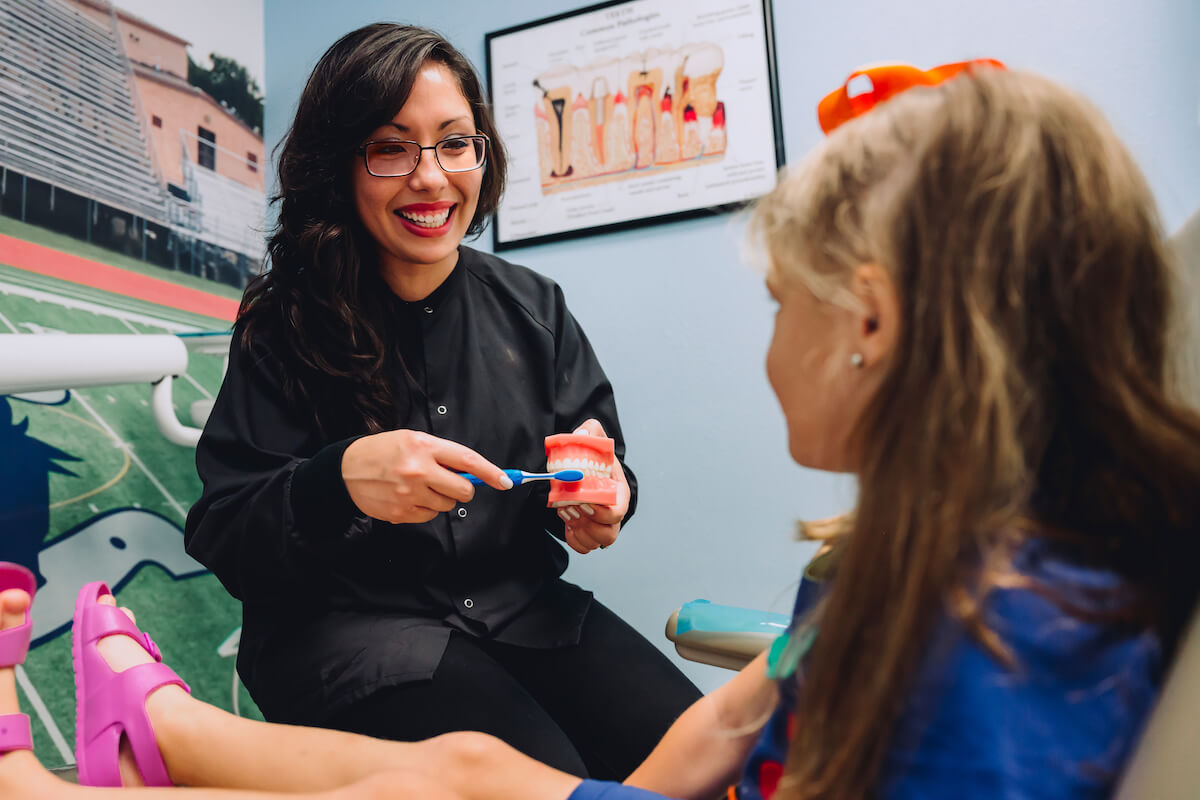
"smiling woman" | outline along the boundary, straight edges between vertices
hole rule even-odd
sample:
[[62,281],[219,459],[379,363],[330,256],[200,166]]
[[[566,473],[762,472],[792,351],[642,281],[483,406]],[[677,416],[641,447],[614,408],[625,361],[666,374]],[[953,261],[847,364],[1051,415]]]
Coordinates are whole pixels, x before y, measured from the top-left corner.
[[[557,285],[539,274],[461,245],[464,237],[481,232],[504,190],[506,159],[475,71],[459,52],[435,32],[379,23],[348,34],[326,51],[308,82],[279,158],[279,221],[269,244],[272,268],[250,286],[241,305],[226,378],[196,452],[205,492],[188,517],[187,547],[244,605],[238,671],[266,717],[410,741],[454,730],[481,730],[571,774],[620,779],[628,775],[699,692],[656,648],[581,588],[560,580],[569,558],[557,538],[581,555],[612,545],[636,504],[637,481],[628,466],[611,386]],[[543,468],[547,435],[572,432],[605,441],[612,492],[580,513],[548,508],[545,482],[516,486],[496,464],[530,471]],[[461,472],[483,479],[479,494]]]
[[[420,67],[406,103],[392,119],[372,132],[362,150],[363,158],[353,173],[355,204],[360,219],[377,244],[381,272],[395,294],[408,301],[422,299],[443,282],[458,262],[458,245],[464,237],[478,205],[487,138],[469,139],[477,134],[471,106],[459,86],[459,81],[445,65],[431,61]],[[433,151],[435,157],[420,158],[426,149]]]

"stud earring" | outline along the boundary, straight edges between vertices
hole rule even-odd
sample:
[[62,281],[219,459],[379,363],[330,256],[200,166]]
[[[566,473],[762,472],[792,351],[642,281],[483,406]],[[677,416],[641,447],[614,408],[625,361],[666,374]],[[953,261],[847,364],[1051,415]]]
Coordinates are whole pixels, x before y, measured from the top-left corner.
[[864,356],[860,353],[853,353],[850,357],[850,364],[855,368],[862,369],[865,364]]

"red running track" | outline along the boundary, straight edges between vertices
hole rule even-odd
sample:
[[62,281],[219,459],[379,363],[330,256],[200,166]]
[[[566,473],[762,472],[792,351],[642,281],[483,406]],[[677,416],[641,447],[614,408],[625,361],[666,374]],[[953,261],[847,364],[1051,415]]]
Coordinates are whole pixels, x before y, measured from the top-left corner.
[[0,234],[0,263],[21,269],[171,308],[232,322],[235,318],[239,303],[235,300],[101,263],[12,237]]

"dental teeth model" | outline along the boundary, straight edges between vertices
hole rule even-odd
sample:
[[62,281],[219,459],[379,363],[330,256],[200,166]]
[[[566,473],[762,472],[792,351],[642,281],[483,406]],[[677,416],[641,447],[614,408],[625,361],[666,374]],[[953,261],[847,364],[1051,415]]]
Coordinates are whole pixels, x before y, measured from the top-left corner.
[[616,504],[617,482],[612,476],[616,465],[613,439],[583,434],[555,434],[545,439],[548,472],[554,472],[566,469],[582,470],[584,476],[582,481],[569,483],[551,479],[548,506],[557,507],[585,504],[610,505]]

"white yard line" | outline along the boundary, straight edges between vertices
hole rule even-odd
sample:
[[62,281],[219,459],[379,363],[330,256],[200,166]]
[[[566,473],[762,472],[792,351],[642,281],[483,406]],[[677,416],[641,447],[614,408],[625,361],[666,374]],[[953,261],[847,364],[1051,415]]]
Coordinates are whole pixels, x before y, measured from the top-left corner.
[[57,726],[47,707],[35,688],[21,665],[17,665],[15,670],[17,682],[25,694],[57,749],[61,757],[68,766],[76,763],[72,747],[68,743]]
[[0,312],[0,320],[14,333],[21,333],[12,322],[4,315]]
[[194,386],[203,396],[209,400],[213,400],[214,398],[212,394],[199,383],[189,374],[185,373],[182,377]]
[[71,394],[81,405],[114,440],[119,441],[132,460],[142,471],[151,482],[161,493],[166,500],[178,513],[181,519],[186,520],[187,512],[179,502],[171,495],[167,489],[148,468],[135,452],[130,444],[122,439],[111,427],[92,407],[86,400],[81,391],[75,390]]
[[163,328],[174,333],[185,332],[195,332],[204,330],[195,324],[188,324],[156,317],[143,313],[108,307],[97,303],[70,297],[60,294],[4,281],[0,281],[0,293],[22,296],[36,301],[52,303],[66,308],[85,311],[101,316],[132,321]]

